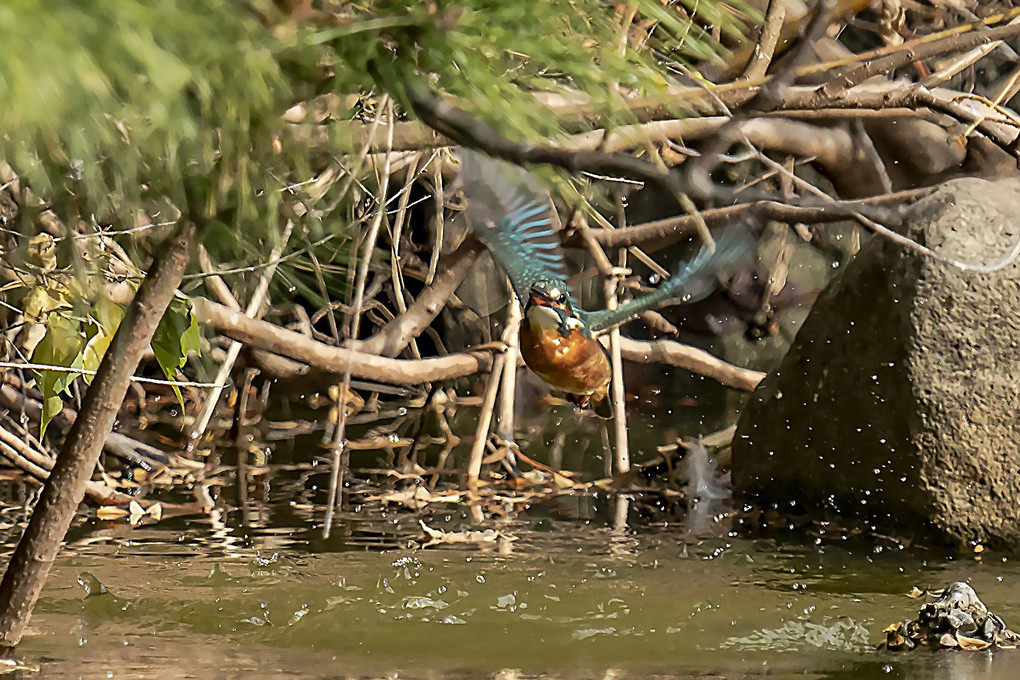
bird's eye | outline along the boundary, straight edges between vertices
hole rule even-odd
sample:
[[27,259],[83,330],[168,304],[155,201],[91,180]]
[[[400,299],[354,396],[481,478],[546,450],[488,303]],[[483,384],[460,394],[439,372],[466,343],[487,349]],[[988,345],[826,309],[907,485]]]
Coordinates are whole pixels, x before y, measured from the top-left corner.
[[567,301],[567,294],[565,293],[560,293],[560,294],[557,299],[558,303],[565,304]]

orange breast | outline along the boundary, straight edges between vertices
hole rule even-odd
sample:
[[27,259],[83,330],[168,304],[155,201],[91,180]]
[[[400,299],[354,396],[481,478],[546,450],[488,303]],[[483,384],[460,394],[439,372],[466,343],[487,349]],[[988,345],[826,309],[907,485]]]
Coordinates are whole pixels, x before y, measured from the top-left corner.
[[579,330],[573,329],[565,336],[555,329],[546,329],[525,320],[521,330],[521,354],[530,369],[553,387],[569,393],[587,395],[598,394],[603,395],[611,377],[610,363],[601,345],[594,339],[586,336]]

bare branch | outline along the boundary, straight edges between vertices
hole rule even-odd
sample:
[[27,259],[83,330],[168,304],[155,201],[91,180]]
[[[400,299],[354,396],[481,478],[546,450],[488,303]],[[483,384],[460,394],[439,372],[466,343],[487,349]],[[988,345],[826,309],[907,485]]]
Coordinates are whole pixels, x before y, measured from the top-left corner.
[[549,146],[542,146],[511,141],[482,121],[431,94],[415,88],[408,88],[407,96],[416,114],[427,124],[438,132],[462,145],[482,151],[492,156],[518,164],[548,164],[577,173],[587,172],[605,176],[619,176],[639,180],[662,187],[672,195],[687,193],[685,183],[680,175],[630,155],[605,153],[600,151],[570,151]]
[[[855,219],[858,214],[869,214],[888,223],[899,222],[910,203],[934,191],[933,186],[897,192],[863,199],[801,205],[797,205],[770,200],[758,201],[702,211],[701,216],[705,223],[713,228],[724,226],[742,218],[752,217],[763,220],[772,220],[789,223],[824,223]],[[608,230],[592,230],[591,237],[605,247],[618,247],[641,245],[652,251],[696,233],[694,218],[684,215],[633,226],[626,229]]]
[[490,370],[491,358],[487,352],[468,352],[421,360],[399,360],[332,346],[312,340],[299,333],[276,326],[270,323],[249,318],[224,306],[202,298],[193,298],[194,312],[198,322],[247,345],[293,359],[330,373],[342,374],[349,362],[353,377],[398,385],[419,385],[423,383],[458,378]]
[[760,381],[765,377],[765,373],[734,366],[703,350],[671,340],[642,341],[621,337],[620,346],[623,359],[643,363],[659,363],[684,368],[694,373],[712,378],[726,386],[749,391],[755,389]]

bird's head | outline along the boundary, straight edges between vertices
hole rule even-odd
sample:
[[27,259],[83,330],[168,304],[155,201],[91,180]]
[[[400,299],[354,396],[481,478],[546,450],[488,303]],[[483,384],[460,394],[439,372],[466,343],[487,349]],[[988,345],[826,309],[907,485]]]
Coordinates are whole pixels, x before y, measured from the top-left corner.
[[531,286],[529,298],[529,302],[534,305],[569,311],[569,296],[565,285],[559,282],[548,280],[541,280],[536,282]]

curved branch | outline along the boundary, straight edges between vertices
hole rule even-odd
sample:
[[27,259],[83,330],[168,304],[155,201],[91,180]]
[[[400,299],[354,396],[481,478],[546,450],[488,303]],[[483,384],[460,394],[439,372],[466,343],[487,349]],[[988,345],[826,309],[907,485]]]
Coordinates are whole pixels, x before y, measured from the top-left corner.
[[688,193],[686,182],[681,175],[630,155],[605,153],[600,151],[570,151],[559,148],[515,142],[508,139],[486,123],[435,96],[416,87],[409,87],[406,92],[408,100],[417,116],[431,128],[459,144],[482,151],[489,155],[518,164],[528,163],[553,165],[575,173],[587,172],[600,175],[627,177],[662,187],[673,195]]
[[388,357],[396,356],[415,338],[419,336],[432,322],[444,307],[446,302],[463,280],[476,258],[485,248],[473,237],[462,243],[444,262],[445,267],[434,279],[431,285],[421,293],[407,310],[390,321],[374,336],[357,344],[356,349],[361,352]]
[[394,359],[324,344],[310,339],[299,333],[282,328],[267,322],[251,319],[224,306],[203,298],[192,298],[195,320],[233,339],[250,346],[284,356],[328,372],[342,374],[350,361],[353,377],[400,385],[419,385],[423,383],[457,378],[489,370],[492,358],[485,352],[467,352],[420,360],[406,360]]
[[640,341],[620,336],[621,352],[624,359],[642,363],[658,363],[680,367],[697,374],[712,378],[726,386],[749,391],[754,390],[766,374],[732,365],[703,350],[671,340]]

